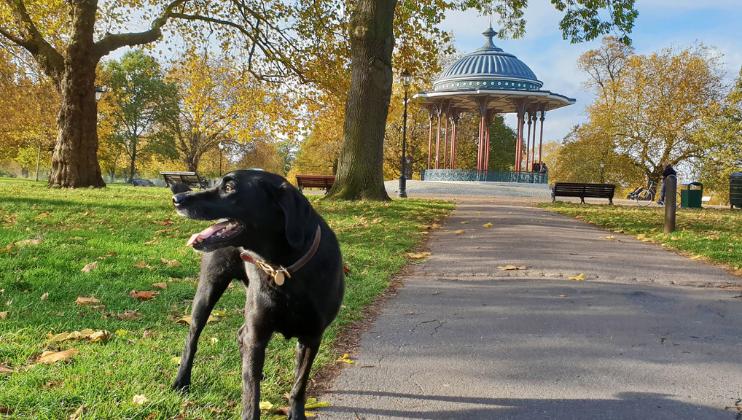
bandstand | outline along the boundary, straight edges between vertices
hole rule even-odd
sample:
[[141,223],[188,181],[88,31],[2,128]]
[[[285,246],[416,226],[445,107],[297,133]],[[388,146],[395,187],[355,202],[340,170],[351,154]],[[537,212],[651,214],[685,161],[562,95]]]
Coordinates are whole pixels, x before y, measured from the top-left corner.
[[[420,92],[413,96],[422,99],[421,104],[429,113],[430,126],[427,170],[420,176],[424,180],[455,180],[547,183],[547,176],[536,169],[541,168],[544,120],[547,112],[574,104],[577,100],[546,90],[542,90],[543,82],[539,81],[531,69],[515,56],[494,45],[492,39],[497,33],[491,26],[482,34],[487,38],[484,46],[456,61],[443,72],[442,76],[433,82],[433,90]],[[516,146],[514,161],[514,171],[489,171],[490,128],[494,115],[517,113]],[[479,117],[477,169],[464,169],[456,167],[456,134],[460,116],[464,113],[476,113]],[[539,122],[540,128],[537,153],[536,139]]]

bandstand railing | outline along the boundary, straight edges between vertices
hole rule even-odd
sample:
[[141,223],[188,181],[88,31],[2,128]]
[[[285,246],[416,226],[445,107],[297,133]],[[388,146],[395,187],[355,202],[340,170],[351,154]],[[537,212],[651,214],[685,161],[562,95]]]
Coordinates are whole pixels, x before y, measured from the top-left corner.
[[421,180],[426,181],[474,181],[497,182],[531,183],[538,184],[548,184],[548,173],[544,173],[524,171],[481,170],[471,169],[429,169],[421,171]]

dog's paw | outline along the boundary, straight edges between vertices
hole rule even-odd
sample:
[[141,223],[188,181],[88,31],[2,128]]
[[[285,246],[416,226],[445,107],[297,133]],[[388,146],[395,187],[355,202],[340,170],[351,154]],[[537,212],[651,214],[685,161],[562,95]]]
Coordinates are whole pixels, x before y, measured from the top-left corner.
[[174,391],[180,394],[188,394],[190,391],[190,383],[181,383],[177,381],[172,385],[171,390]]

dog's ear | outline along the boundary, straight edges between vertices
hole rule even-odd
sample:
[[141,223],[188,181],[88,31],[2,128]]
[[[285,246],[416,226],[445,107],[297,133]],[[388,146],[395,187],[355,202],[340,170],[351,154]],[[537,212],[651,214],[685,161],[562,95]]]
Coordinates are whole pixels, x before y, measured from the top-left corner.
[[191,191],[191,188],[187,185],[181,182],[176,181],[171,183],[170,184],[169,186],[173,194],[178,194],[184,192]]
[[281,186],[279,191],[278,202],[284,214],[285,222],[285,233],[287,241],[293,248],[300,248],[304,243],[305,229],[310,213],[311,208],[308,202],[297,189],[287,182],[284,182]]

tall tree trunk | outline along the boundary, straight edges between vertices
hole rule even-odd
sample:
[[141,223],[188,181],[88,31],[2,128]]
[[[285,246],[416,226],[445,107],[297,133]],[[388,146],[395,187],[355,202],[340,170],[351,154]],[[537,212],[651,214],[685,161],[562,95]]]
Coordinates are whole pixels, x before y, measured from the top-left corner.
[[392,89],[393,75],[391,65],[391,58],[394,45],[393,26],[394,13],[397,0],[359,0],[351,18],[350,34],[351,38],[351,87],[346,104],[346,113],[344,129],[344,136],[336,182],[326,197],[339,199],[356,200],[364,199],[385,201],[390,199],[385,189],[383,179],[383,141]]
[[71,42],[64,57],[64,71],[57,83],[60,92],[61,102],[57,123],[58,127],[58,135],[53,156],[49,185],[67,188],[90,187],[105,187],[97,157],[98,144],[97,127],[97,104],[95,98],[95,87],[96,67],[100,58],[95,51],[93,37],[97,0],[77,0],[73,2],[70,16],[72,31],[70,35]]
[[130,165],[130,177],[128,181],[128,182],[133,184],[133,182],[135,175],[135,163],[137,154],[137,150],[138,140],[136,137],[132,142],[131,156]]

